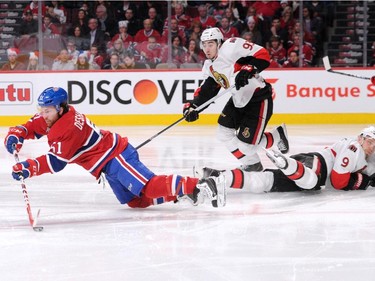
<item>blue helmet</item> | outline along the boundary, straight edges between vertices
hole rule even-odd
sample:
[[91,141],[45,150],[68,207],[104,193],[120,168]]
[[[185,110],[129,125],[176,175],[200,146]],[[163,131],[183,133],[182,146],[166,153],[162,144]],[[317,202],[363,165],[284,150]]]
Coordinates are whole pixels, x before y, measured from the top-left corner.
[[59,111],[60,109],[61,104],[66,103],[68,99],[68,95],[66,91],[62,88],[58,87],[50,87],[46,89],[40,94],[40,95],[38,99],[38,105],[41,106],[55,106],[56,110]]

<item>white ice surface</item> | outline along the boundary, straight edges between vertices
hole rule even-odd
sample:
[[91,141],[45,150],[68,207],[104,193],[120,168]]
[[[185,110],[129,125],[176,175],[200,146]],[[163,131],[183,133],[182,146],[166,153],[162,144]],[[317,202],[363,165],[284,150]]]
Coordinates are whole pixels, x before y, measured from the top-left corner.
[[[134,209],[118,204],[108,185],[104,190],[89,173],[74,165],[68,165],[66,169],[56,175],[44,175],[26,180],[33,215],[41,208],[39,224],[45,227],[43,232],[34,232],[29,226],[20,184],[12,179],[10,173],[14,158],[2,148],[0,152],[0,280],[80,280],[204,280],[315,281],[324,280],[331,281],[375,281],[375,190],[349,192],[326,190],[320,192],[253,194],[245,190],[229,190],[226,208],[215,209],[208,205],[194,207],[185,202],[177,204],[170,203],[143,209]],[[161,174],[176,173],[193,176],[192,167],[205,165],[217,168],[235,168],[238,164],[215,137],[216,127],[177,126],[139,149],[142,161],[155,172]],[[315,150],[346,136],[355,136],[363,126],[336,126],[288,126],[291,146],[290,154]],[[135,147],[159,131],[164,127],[119,127],[110,129],[128,136]],[[45,140],[28,141],[20,154],[21,160],[42,154],[48,150]],[[266,167],[273,167],[263,153],[261,157]],[[0,140],[2,144],[7,128],[0,128]]]

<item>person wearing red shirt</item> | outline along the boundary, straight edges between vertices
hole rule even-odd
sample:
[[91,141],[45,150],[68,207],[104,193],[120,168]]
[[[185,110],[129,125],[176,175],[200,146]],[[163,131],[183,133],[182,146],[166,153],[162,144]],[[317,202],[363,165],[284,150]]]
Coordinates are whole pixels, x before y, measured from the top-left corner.
[[140,44],[138,44],[136,48],[139,53],[142,57],[144,57],[146,63],[152,68],[154,68],[157,64],[161,62],[161,52],[162,50],[160,44],[156,43],[156,38],[152,36],[150,36],[147,42],[143,42]]
[[155,37],[157,42],[159,42],[161,41],[161,37],[158,31],[152,29],[152,22],[150,19],[146,19],[143,21],[144,27],[144,29],[139,30],[135,36],[134,39],[134,41],[138,43],[147,42],[149,37],[151,36]]
[[[171,33],[171,37],[178,36],[181,38],[182,42],[182,43],[185,47],[186,41],[186,36],[184,31],[178,27],[178,21],[175,19],[171,19],[171,28],[170,26]],[[162,42],[167,44],[168,42],[168,29],[166,29],[163,31],[162,38]]]
[[212,16],[208,16],[207,6],[205,5],[200,5],[198,8],[198,10],[199,16],[192,19],[195,21],[197,21],[201,22],[202,26],[203,30],[204,29],[217,26],[216,25],[216,20]]
[[229,18],[225,17],[223,17],[220,22],[221,26],[220,28],[219,28],[223,35],[225,41],[226,39],[233,37],[239,37],[239,34],[237,29],[233,27],[230,26],[229,22]]
[[61,171],[69,164],[77,164],[87,171],[97,179],[104,176],[119,202],[133,208],[145,208],[150,206],[178,200],[185,195],[190,195],[193,205],[198,205],[204,202],[205,198],[209,200],[213,207],[223,206],[225,202],[225,192],[224,177],[219,181],[215,179],[201,179],[190,177],[183,177],[177,174],[167,175],[157,175],[144,165],[139,158],[137,150],[129,142],[127,137],[120,136],[119,134],[98,128],[88,117],[78,111],[72,106],[68,104],[68,92],[61,87],[49,87],[40,94],[37,101],[40,111],[23,124],[10,128],[4,140],[4,146],[9,153],[14,155],[20,151],[25,140],[47,138],[49,151],[35,158],[31,158],[19,161],[12,167],[12,175],[15,180],[19,181],[49,173],[53,174]]
[[[174,11],[174,15],[172,15],[171,19],[175,19],[178,21],[178,25],[179,29],[185,30],[190,28],[191,22],[192,21],[190,16],[186,15],[184,12],[184,8],[182,4],[180,3],[176,3],[175,6]],[[166,19],[164,23],[164,29],[167,29],[168,25],[168,19]]]
[[271,60],[279,64],[280,65],[282,65],[286,59],[286,51],[282,44],[281,43],[280,38],[276,36],[272,36],[270,40],[270,46],[268,50],[269,51]]
[[134,38],[130,35],[127,33],[128,25],[128,21],[124,20],[125,21],[119,21],[118,23],[119,29],[119,33],[115,34],[112,39],[111,41],[112,45],[117,39],[121,39],[125,47],[128,48],[129,44],[131,44],[134,40]]
[[53,23],[51,21],[51,16],[46,14],[43,20],[42,31],[44,35],[58,35],[61,33],[57,26]]

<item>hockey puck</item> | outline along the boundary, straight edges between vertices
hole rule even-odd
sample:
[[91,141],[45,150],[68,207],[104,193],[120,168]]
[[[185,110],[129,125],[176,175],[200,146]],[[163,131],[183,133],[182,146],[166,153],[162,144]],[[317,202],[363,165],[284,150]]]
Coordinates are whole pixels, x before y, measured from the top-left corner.
[[33,227],[33,230],[37,232],[39,232],[43,231],[44,228],[40,226],[39,227],[37,226],[38,227]]
[[375,76],[372,76],[370,80],[371,80],[372,84],[374,84],[375,86]]

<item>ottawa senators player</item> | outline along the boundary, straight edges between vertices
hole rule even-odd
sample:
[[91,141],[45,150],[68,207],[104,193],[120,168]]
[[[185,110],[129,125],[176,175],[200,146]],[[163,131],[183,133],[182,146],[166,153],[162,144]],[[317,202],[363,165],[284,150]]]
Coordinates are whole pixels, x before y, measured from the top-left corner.
[[198,180],[197,178],[183,177],[179,175],[156,175],[145,166],[139,159],[138,153],[129,142],[127,138],[108,131],[99,129],[84,115],[76,111],[73,106],[67,104],[68,94],[64,89],[51,87],[44,90],[38,98],[38,103],[40,107],[40,113],[36,114],[25,124],[10,128],[4,142],[7,151],[12,154],[19,152],[25,139],[40,138],[46,134],[50,148],[47,154],[15,164],[12,173],[14,179],[19,180],[48,173],[56,173],[62,170],[69,163],[75,163],[81,166],[98,179],[103,172],[119,202],[134,208],[143,208],[153,205],[175,200],[188,194],[193,200],[194,205],[202,203],[205,197],[209,199],[214,207],[225,204],[225,188],[223,179],[219,180],[214,178]]
[[371,126],[362,130],[356,140],[346,138],[331,145],[318,152],[303,153],[294,155],[290,157],[286,157],[279,152],[270,150],[266,154],[279,169],[267,169],[262,172],[244,172],[237,169],[229,171],[219,171],[208,168],[203,168],[204,176],[215,175],[224,175],[228,186],[232,188],[242,188],[256,193],[267,192],[282,192],[308,190],[319,190],[325,187],[332,187],[338,190],[364,190],[371,186],[375,187],[375,127]]
[[268,122],[273,114],[272,87],[258,74],[269,66],[270,60],[267,50],[261,46],[236,37],[228,39],[223,44],[223,35],[218,28],[205,29],[201,36],[201,46],[207,58],[203,66],[204,82],[195,92],[193,101],[185,104],[183,112],[187,122],[198,120],[199,112],[193,110],[219,93],[221,88],[226,89],[235,84],[235,89],[231,90],[232,95],[223,110],[218,120],[218,139],[223,142],[228,149],[242,164],[241,169],[248,171],[262,171],[263,167],[257,153],[258,147],[269,148],[277,146],[282,153],[287,153],[289,149],[286,129],[284,124],[269,132],[264,132]]

